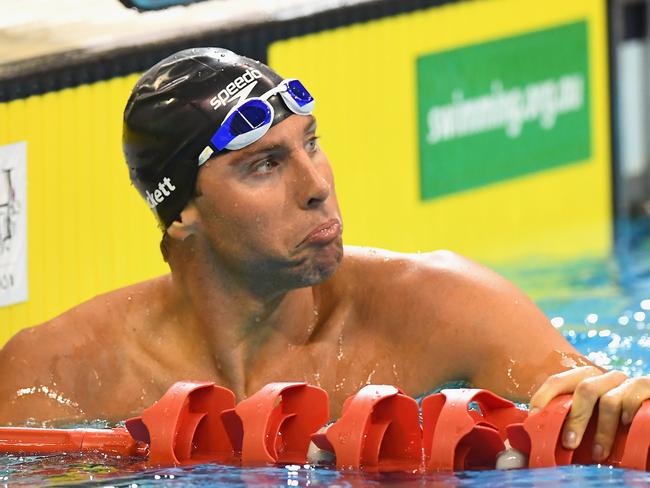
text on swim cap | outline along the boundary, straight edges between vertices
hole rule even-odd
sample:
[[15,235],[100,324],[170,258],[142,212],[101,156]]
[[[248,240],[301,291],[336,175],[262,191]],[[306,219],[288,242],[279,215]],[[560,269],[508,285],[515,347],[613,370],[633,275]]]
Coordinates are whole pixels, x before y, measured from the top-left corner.
[[262,77],[262,73],[256,69],[250,69],[236,78],[223,89],[219,91],[217,95],[210,100],[210,104],[215,111],[220,107],[225,105],[233,98],[246,98],[250,93],[257,82],[255,80]]
[[155,208],[158,204],[163,202],[165,198],[169,196],[176,188],[171,182],[170,178],[164,177],[162,181],[158,183],[158,189],[156,189],[151,193],[145,190],[146,196],[145,198],[151,209]]

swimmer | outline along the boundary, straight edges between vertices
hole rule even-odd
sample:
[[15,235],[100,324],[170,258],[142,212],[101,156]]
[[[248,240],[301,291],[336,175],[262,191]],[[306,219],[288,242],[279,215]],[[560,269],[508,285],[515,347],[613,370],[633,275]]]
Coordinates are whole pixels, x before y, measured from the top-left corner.
[[601,404],[593,459],[607,457],[619,420],[629,422],[644,399],[650,397],[649,378],[628,379],[621,371],[603,371],[581,356],[524,294],[500,275],[450,251],[411,255],[376,249],[343,247],[343,229],[330,162],[319,144],[313,94],[299,80],[283,78],[265,65],[223,49],[203,48],[178,52],[150,68],[136,84],[124,112],[123,146],[131,180],[157,218],[162,230],[161,251],[171,270],[169,274],[97,297],[43,324],[17,333],[0,352],[0,424],[18,425],[29,421],[76,422],[88,419],[121,420],[141,413],[178,380],[208,380],[230,388],[240,400],[274,381],[306,381],[330,392],[332,418],[338,417],[344,399],[368,383],[399,385],[409,396],[418,396],[456,379],[540,409],[558,394],[574,392],[574,402],[562,441],[568,449],[578,445],[596,403]]

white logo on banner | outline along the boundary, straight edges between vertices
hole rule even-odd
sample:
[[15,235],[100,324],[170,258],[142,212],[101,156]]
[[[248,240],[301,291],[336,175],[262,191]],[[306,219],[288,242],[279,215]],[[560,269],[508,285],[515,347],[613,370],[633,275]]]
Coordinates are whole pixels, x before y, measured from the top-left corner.
[[27,223],[26,212],[27,208],[26,189],[27,157],[27,147],[25,141],[0,147],[0,307],[26,301],[28,296],[27,269]]
[[451,96],[452,104],[430,107],[427,116],[428,128],[427,141],[431,144],[504,128],[507,136],[514,139],[520,137],[525,123],[538,120],[541,127],[547,131],[553,128],[559,115],[583,109],[586,97],[584,77],[579,73],[562,75],[559,79],[548,79],[505,90],[502,80],[492,80],[490,93],[466,98],[461,88],[454,90]]

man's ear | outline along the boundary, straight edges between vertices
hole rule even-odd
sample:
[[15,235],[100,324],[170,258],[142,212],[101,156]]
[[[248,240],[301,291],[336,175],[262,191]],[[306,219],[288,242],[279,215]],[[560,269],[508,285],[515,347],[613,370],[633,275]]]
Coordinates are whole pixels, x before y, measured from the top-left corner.
[[198,210],[193,200],[191,200],[181,212],[179,219],[174,221],[167,229],[166,232],[171,238],[182,241],[195,234],[197,230],[197,225],[199,218]]

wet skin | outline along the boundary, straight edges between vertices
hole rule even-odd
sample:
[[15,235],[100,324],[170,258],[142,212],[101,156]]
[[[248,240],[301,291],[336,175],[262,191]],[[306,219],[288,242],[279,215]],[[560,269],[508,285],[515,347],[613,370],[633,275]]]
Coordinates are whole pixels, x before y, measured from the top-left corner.
[[32,419],[54,423],[96,419],[120,420],[138,414],[156,400],[177,380],[209,380],[232,389],[240,400],[272,381],[305,381],[322,387],[330,393],[332,418],[338,416],[344,399],[368,383],[397,385],[413,396],[421,395],[446,382],[460,379],[518,401],[531,401],[531,408],[541,408],[559,393],[574,392],[574,404],[565,430],[567,447],[577,446],[596,402],[600,400],[600,415],[594,453],[596,460],[607,457],[620,417],[628,423],[650,390],[647,378],[627,379],[622,372],[601,372],[568,344],[537,307],[522,292],[494,272],[449,251],[410,255],[372,249],[342,247],[342,225],[330,164],[317,142],[314,117],[291,115],[251,146],[213,158],[200,170],[195,197],[168,230],[165,240],[171,274],[94,298],[43,325],[21,331],[0,350],[0,424],[20,424]]

